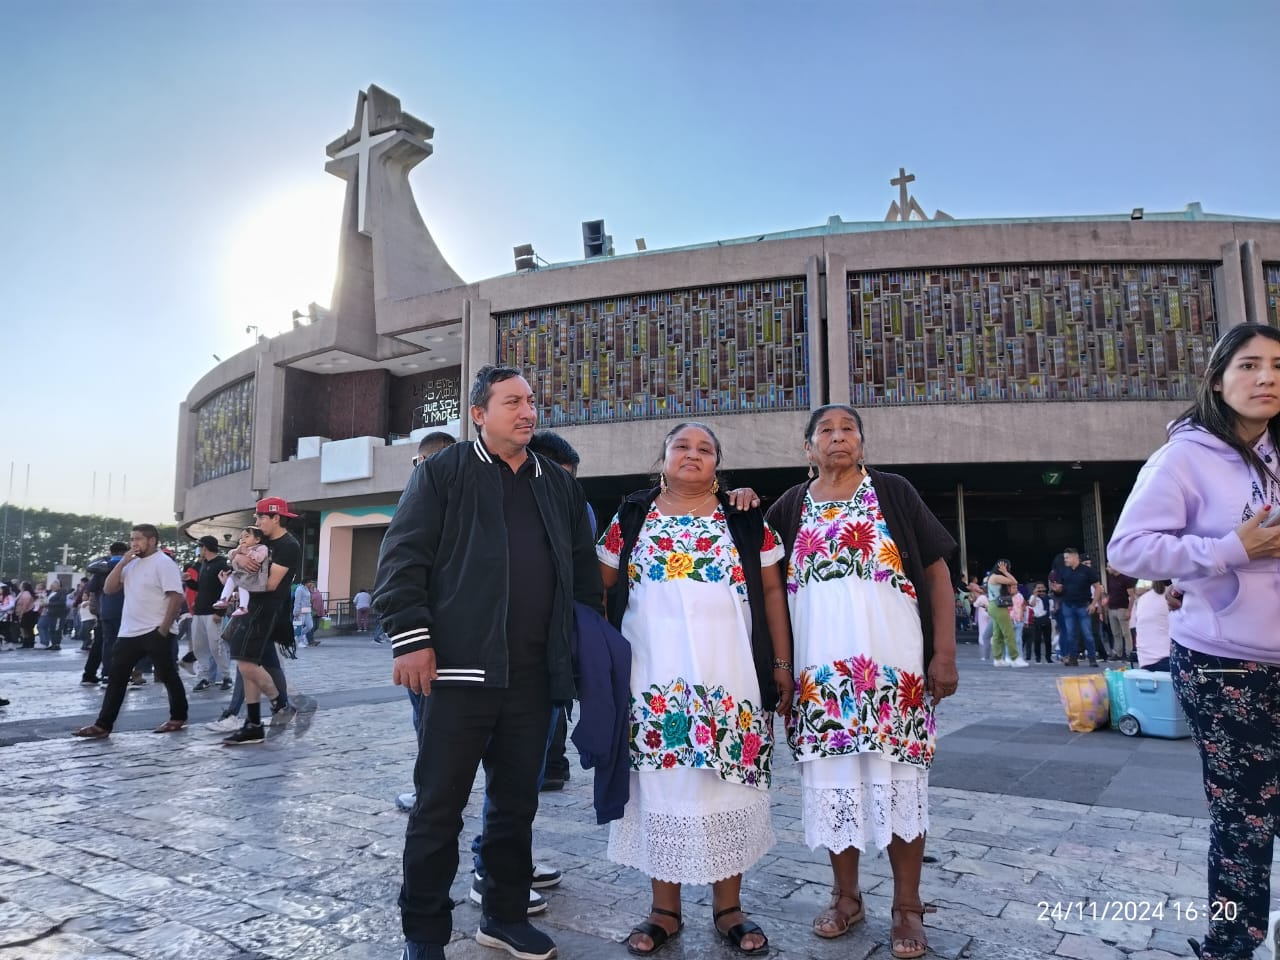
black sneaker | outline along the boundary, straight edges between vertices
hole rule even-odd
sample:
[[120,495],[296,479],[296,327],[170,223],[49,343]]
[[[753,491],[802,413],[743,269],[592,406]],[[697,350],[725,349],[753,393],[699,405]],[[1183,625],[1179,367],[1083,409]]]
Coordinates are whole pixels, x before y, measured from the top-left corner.
[[200,692],[209,689],[212,685],[208,679],[202,679],[196,683],[193,688],[193,692]]
[[[535,890],[530,889],[527,911],[528,916],[540,914],[547,910],[547,900]],[[473,875],[473,883],[469,895],[469,899],[478,905],[483,905],[482,878],[478,875]]]
[[80,684],[84,686],[97,686],[99,682],[97,678],[89,677],[82,677]]
[[271,718],[271,726],[274,728],[286,726],[297,715],[298,711],[296,707],[286,702],[281,703],[277,706],[277,702],[272,702],[271,709],[272,713]]
[[225,678],[221,681],[220,688],[223,691],[229,691],[233,689],[234,683],[230,678]]
[[444,946],[410,941],[406,941],[401,956],[400,960],[445,960]]
[[534,862],[530,888],[539,889],[551,888],[559,885],[562,879],[562,872],[546,864]]
[[265,731],[261,724],[254,725],[246,723],[240,729],[223,740],[222,744],[229,747],[262,744],[265,740]]
[[549,960],[557,956],[557,948],[551,938],[525,921],[513,922],[498,921],[484,916],[476,935],[476,942],[481,945],[505,950],[519,960]]

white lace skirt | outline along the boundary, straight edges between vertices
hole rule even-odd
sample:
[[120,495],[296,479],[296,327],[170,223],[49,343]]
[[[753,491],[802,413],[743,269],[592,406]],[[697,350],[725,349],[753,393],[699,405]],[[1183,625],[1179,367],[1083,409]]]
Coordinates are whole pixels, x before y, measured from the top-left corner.
[[765,790],[724,781],[713,771],[676,768],[659,771],[631,772],[630,797],[622,819],[611,824],[607,856],[611,861],[640,870],[654,879],[675,883],[707,884],[742,873],[759,861],[775,843],[770,814],[770,796]]
[[806,843],[811,849],[824,848],[837,853],[854,846],[862,851],[886,848],[894,835],[909,841],[928,832],[928,770],[901,763],[893,763],[873,753],[806,761],[800,764],[802,791],[802,815]]

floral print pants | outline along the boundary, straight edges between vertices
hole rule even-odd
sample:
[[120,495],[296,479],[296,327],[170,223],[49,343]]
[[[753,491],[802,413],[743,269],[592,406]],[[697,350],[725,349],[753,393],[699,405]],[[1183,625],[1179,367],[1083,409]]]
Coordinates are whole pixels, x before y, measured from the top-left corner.
[[1172,644],[1171,669],[1174,686],[1201,756],[1211,823],[1208,863],[1209,931],[1201,949],[1204,960],[1249,960],[1265,935],[1269,912],[1271,866],[1276,825],[1280,822],[1280,666],[1210,656]]

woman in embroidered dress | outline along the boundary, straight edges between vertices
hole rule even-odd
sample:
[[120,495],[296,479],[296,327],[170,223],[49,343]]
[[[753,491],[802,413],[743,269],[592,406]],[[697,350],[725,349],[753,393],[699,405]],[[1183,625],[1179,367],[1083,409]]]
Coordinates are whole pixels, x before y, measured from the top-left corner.
[[834,404],[815,409],[807,425],[804,444],[813,478],[787,491],[769,510],[769,520],[788,552],[787,585],[798,672],[795,703],[788,725],[789,742],[801,769],[803,821],[808,845],[828,848],[834,876],[831,902],[812,924],[816,936],[839,937],[865,916],[859,881],[860,851],[887,847],[894,878],[891,952],[901,959],[923,956],[927,948],[919,886],[928,816],[928,771],[935,748],[934,703],[956,692],[957,678],[951,578],[946,562],[956,544],[903,478],[864,467],[861,417],[849,406]]
[[793,680],[780,544],[758,509],[738,511],[720,491],[716,475],[722,452],[713,432],[702,424],[688,423],[676,426],[665,438],[661,486],[629,496],[598,542],[598,554],[610,600],[610,616],[632,646],[630,725],[631,753],[630,797],[622,819],[611,824],[608,858],[643,871],[652,878],[652,905],[648,918],[633,930],[626,945],[633,955],[651,955],[681,929],[681,883],[711,883],[716,932],[743,954],[764,953],[768,942],[759,926],[745,917],[740,904],[741,877],[774,843],[769,806],[773,709],[790,710]]

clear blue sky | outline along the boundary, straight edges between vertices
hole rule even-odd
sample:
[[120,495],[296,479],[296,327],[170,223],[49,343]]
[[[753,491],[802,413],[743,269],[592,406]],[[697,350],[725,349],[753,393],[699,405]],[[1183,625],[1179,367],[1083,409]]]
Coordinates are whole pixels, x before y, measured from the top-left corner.
[[376,82],[436,129],[435,152],[412,176],[423,218],[454,267],[469,281],[511,270],[511,246],[530,241],[551,261],[580,257],[580,221],[603,216],[620,252],[642,235],[651,249],[818,224],[831,215],[879,221],[896,193],[886,182],[903,164],[920,177],[912,188],[928,212],[941,207],[957,218],[1177,210],[1197,199],[1209,211],[1280,218],[1280,133],[1273,100],[1280,85],[1280,5],[1273,0],[1074,2],[778,2],[518,3],[84,2],[8,0],[0,42],[0,80],[10,116],[0,163],[0,232],[6,361],[0,389],[9,418],[0,460],[0,500],[7,496],[9,463],[16,463],[13,501],[22,503],[28,463],[30,506],[105,512],[111,475],[111,512],[135,520],[171,520],[177,406],[212,363],[249,345],[246,323],[272,333],[287,326],[291,307],[329,300],[332,274],[284,281],[334,255],[343,184],[323,171],[325,145],[352,124],[356,91]]

